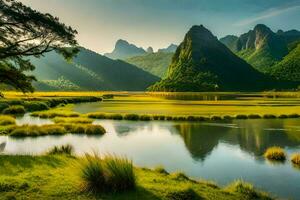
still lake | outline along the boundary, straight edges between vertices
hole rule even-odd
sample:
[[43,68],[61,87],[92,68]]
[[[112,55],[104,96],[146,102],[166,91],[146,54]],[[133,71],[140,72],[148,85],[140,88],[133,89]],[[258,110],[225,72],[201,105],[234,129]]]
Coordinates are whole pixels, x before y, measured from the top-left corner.
[[[103,125],[108,132],[103,136],[87,136],[79,135],[49,136],[30,138],[15,138],[4,136],[0,136],[0,154],[42,154],[55,145],[72,144],[77,154],[81,155],[87,152],[109,153],[128,157],[134,161],[135,165],[142,167],[150,167],[163,166],[168,172],[180,171],[196,179],[205,179],[212,180],[221,185],[225,185],[237,179],[242,179],[253,184],[259,188],[281,197],[287,198],[300,199],[300,170],[293,166],[288,159],[285,163],[271,163],[265,160],[262,156],[266,148],[274,145],[283,147],[289,156],[295,152],[300,152],[300,119],[282,119],[266,120],[261,119],[257,120],[234,120],[229,123],[223,123],[160,122],[156,121],[146,122],[113,121],[109,120],[96,120],[94,123]],[[18,125],[25,124],[49,124],[52,120],[33,118],[28,115],[17,119]]]

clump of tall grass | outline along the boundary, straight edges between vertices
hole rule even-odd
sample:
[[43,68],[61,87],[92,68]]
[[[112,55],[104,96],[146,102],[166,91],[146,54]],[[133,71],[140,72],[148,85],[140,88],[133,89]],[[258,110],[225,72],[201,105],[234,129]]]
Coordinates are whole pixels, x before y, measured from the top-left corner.
[[122,158],[114,156],[106,156],[103,158],[96,154],[92,155],[86,154],[85,158],[81,164],[81,168],[82,190],[93,193],[106,192],[120,192],[132,190],[136,187],[136,180],[135,176],[132,162],[126,158]]
[[219,116],[212,116],[210,119],[210,120],[215,121],[221,121],[223,119]]
[[102,135],[106,133],[106,131],[101,125],[85,124],[75,124],[69,123],[71,124],[65,123],[67,124],[61,124],[66,130],[69,133],[79,134],[96,135]]
[[61,135],[66,134],[66,132],[65,128],[59,125],[51,125],[37,126],[33,126],[26,125],[22,126],[16,127],[15,128],[10,134],[10,136],[17,137],[21,137],[32,136],[30,137],[49,135]]
[[56,123],[72,123],[79,124],[77,123],[86,124],[90,124],[94,121],[92,119],[81,117],[56,117],[52,120]]
[[140,116],[139,118],[139,115],[135,114],[126,114],[124,117],[125,121],[126,120],[136,121],[139,120]]
[[270,160],[279,161],[284,161],[286,159],[286,155],[284,151],[281,147],[271,147],[269,148],[268,148],[264,154],[264,157]]
[[62,155],[60,154],[67,155],[72,155],[74,152],[74,147],[72,145],[68,144],[67,145],[57,146],[54,147],[47,152],[48,155]]
[[57,117],[77,117],[81,116],[77,113],[73,112],[65,112],[59,111],[61,112],[49,111],[44,111],[42,112],[37,112],[31,113],[31,116],[36,117],[44,118],[45,119],[49,119]]
[[260,199],[271,200],[272,198],[268,196],[268,194],[261,192],[256,190],[252,184],[244,182],[245,181],[239,180],[232,183],[228,186],[227,185],[226,190],[233,193],[237,193],[242,195],[244,199]]
[[236,115],[235,118],[238,119],[248,119],[248,116],[247,115],[239,114],[240,115]]
[[152,118],[148,115],[141,115],[140,117],[139,115],[139,120],[144,121],[150,121],[151,119]]
[[223,116],[223,119],[226,120],[230,120],[234,119],[234,117],[227,115]]
[[262,117],[260,115],[256,114],[249,114],[248,117],[250,119],[261,119]]
[[288,115],[282,114],[278,116],[278,118],[283,119],[289,118],[288,117]]
[[300,116],[299,114],[290,114],[289,113],[288,118],[299,118]]
[[88,116],[88,118],[99,119],[106,119],[106,114],[104,113],[90,113],[86,116]]
[[171,178],[178,181],[188,181],[191,179],[189,177],[182,172],[176,172],[172,174],[171,173]]
[[16,123],[15,118],[14,118],[11,116],[0,115],[0,126],[13,125]]
[[263,115],[263,118],[266,119],[276,119],[277,117],[275,115],[271,114],[267,114]]
[[25,110],[24,106],[18,105],[12,105],[14,106],[9,106],[9,107],[4,109],[2,112],[4,114],[19,115],[25,114],[26,110]]
[[26,101],[28,102],[24,102],[24,107],[25,107],[27,111],[31,112],[35,111],[48,110],[49,108],[48,104],[44,102],[34,101]]
[[292,155],[291,158],[291,162],[295,165],[299,167],[300,167],[300,153],[296,153]]

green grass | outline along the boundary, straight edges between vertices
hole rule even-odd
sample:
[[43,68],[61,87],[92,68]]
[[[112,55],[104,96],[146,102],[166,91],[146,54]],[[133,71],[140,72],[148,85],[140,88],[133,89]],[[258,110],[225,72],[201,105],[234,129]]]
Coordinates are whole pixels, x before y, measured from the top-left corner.
[[271,147],[267,149],[264,155],[265,158],[269,160],[280,161],[285,161],[286,159],[286,155],[284,151],[281,147]]
[[25,110],[24,106],[19,105],[15,105],[13,106],[9,106],[9,107],[4,109],[2,112],[4,114],[19,115],[25,114],[26,110]]
[[11,116],[4,115],[0,115],[0,126],[13,125],[17,124],[16,123],[15,118]]
[[[194,196],[210,200],[233,200],[248,199],[242,190],[229,190],[220,188],[206,181],[175,180],[172,174],[166,175],[148,169],[134,168],[136,180],[136,186],[135,190],[121,193],[105,193],[98,195],[94,195],[86,192],[82,192],[81,188],[82,184],[81,169],[79,163],[82,163],[84,159],[80,158],[61,155],[31,156],[10,156],[2,155],[0,158],[0,199],[56,199],[69,200],[73,199],[90,200],[102,199],[109,200],[162,200],[177,199]],[[260,196],[254,199],[268,199],[259,192],[256,193]]]
[[66,144],[68,145],[56,146],[54,147],[47,152],[48,155],[73,155],[74,151],[74,147],[72,145]]
[[[46,125],[40,126],[32,125],[14,126],[6,129],[2,127],[3,131],[5,131],[5,134],[9,135],[13,137],[33,137],[51,135],[64,135],[69,133],[76,134],[97,135],[102,135],[106,133],[105,129],[100,125],[84,124],[79,124],[71,123],[69,124],[62,124]],[[0,129],[1,131],[1,127],[0,125]]]
[[129,191],[134,189],[136,185],[135,176],[133,169],[133,165],[131,161],[125,158],[121,158],[113,156],[106,156],[103,158],[96,154],[92,155],[85,155],[85,161],[82,162],[81,170],[82,186],[83,191],[94,193],[109,192],[115,192],[113,193],[120,192]]
[[84,124],[90,124],[94,121],[93,120],[88,118],[82,117],[55,117],[53,120],[54,122],[59,124],[60,123],[72,123],[79,124],[77,123]]
[[292,155],[291,158],[291,162],[295,165],[299,167],[300,167],[300,153],[296,153]]

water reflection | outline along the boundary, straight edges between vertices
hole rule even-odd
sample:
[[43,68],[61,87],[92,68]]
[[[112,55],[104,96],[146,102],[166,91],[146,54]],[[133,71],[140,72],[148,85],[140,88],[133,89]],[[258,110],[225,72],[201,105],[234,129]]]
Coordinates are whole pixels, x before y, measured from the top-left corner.
[[[108,133],[99,137],[79,135],[50,136],[42,137],[17,139],[19,138],[0,137],[0,152],[7,154],[42,154],[51,148],[56,145],[70,144],[74,146],[76,154],[81,155],[87,152],[97,151],[101,153],[111,153],[119,155],[125,155],[134,161],[135,164],[139,166],[152,167],[162,165],[169,171],[182,171],[195,178],[203,178],[213,180],[221,184],[226,184],[240,178],[253,183],[263,189],[282,196],[297,199],[300,195],[300,171],[295,169],[288,160],[280,165],[275,165],[264,160],[261,156],[266,148],[274,145],[283,147],[289,155],[300,150],[300,119],[294,119],[278,120],[280,119],[268,120],[259,119],[261,120],[238,120],[227,123],[199,123],[177,122],[140,122],[97,120],[93,123],[103,125]],[[33,122],[37,124],[38,120]]]

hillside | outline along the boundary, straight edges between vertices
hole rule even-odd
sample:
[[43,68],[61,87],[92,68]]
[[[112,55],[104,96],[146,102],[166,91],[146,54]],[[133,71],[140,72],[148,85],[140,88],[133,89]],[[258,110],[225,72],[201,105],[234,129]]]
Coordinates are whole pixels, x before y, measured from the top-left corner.
[[167,77],[149,88],[149,90],[158,91],[208,91],[221,90],[225,91],[258,90],[268,87],[271,82],[267,77],[257,71],[251,66],[233,53],[212,34],[211,32],[201,25],[202,26],[193,26],[186,35],[183,41],[178,48],[172,60],[172,62],[168,70]]
[[33,58],[31,59],[36,68],[33,73],[37,78],[39,82],[34,84],[38,90],[121,90],[136,91],[145,90],[150,85],[160,79],[128,63],[118,60],[116,61],[86,49],[82,48],[80,52],[72,62],[67,62],[60,56],[54,52],[48,53],[45,57],[39,58]]
[[113,51],[114,52],[104,54],[104,56],[105,56],[112,59],[121,59],[121,60],[132,57],[146,54],[147,52],[142,48],[140,48],[134,45],[129,43],[125,40],[124,40],[121,39],[116,42],[115,47]]
[[172,53],[159,52],[155,53],[150,53],[145,55],[133,57],[125,60],[125,61],[142,69],[154,75],[159,77],[163,77],[166,75],[168,67],[171,64],[172,58],[174,54]]
[[296,81],[300,81],[300,43],[299,41],[295,48],[293,48],[289,54],[280,62],[274,66],[272,71],[271,72],[272,75],[278,79],[283,80]]

